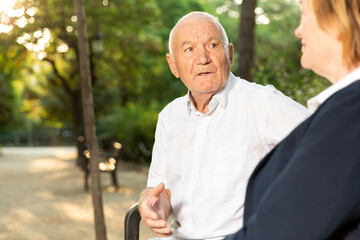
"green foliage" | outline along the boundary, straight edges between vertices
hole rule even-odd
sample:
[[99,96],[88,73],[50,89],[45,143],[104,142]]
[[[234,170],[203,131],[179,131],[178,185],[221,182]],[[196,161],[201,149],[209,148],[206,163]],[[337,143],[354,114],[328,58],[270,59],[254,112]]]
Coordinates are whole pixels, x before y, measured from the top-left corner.
[[[115,139],[123,144],[123,151],[127,159],[138,161],[141,155],[149,157],[146,152],[151,150],[154,142],[154,135],[157,118],[159,112],[163,106],[155,101],[151,101],[149,104],[129,103],[124,107],[119,107],[115,109],[113,114],[108,117],[100,118],[98,124],[100,132],[98,136],[102,139]],[[146,150],[142,153],[141,144]]]
[[[181,17],[191,11],[206,11],[218,17],[228,34],[229,39],[237,48],[239,17],[240,5],[233,0],[106,0],[102,1],[86,0],[86,7],[88,34],[91,48],[94,34],[99,31],[103,34],[104,50],[100,55],[92,52],[94,100],[98,135],[103,147],[107,147],[114,139],[123,143],[126,158],[136,160],[147,154],[140,150],[139,143],[143,143],[146,149],[151,150],[154,139],[155,125],[159,111],[169,102],[175,98],[185,94],[187,90],[180,80],[175,78],[169,70],[165,56],[168,51],[168,36],[171,29]],[[73,0],[25,0],[17,3],[25,6],[25,12],[29,9],[36,9],[35,16],[25,15],[29,23],[23,28],[15,27],[10,35],[0,34],[0,130],[18,127],[29,123],[23,119],[26,114],[31,123],[57,127],[74,125],[73,120],[80,94],[79,86],[78,47]],[[327,81],[300,67],[300,42],[293,33],[299,21],[299,10],[295,0],[258,0],[257,18],[265,17],[269,19],[269,24],[256,24],[256,46],[255,67],[253,71],[255,82],[263,84],[272,84],[287,95],[304,104],[306,100],[329,85]],[[34,35],[38,31],[51,33],[51,40],[46,45],[46,58],[41,61],[36,58],[38,53],[15,42],[21,37],[30,36],[27,41],[36,44],[42,39]],[[68,50],[62,53],[58,51],[58,46],[68,45]],[[235,54],[235,62],[240,60]],[[57,68],[57,74],[51,63]]]
[[10,81],[6,79],[5,74],[0,73],[0,97],[1,95],[0,104],[0,130],[2,130],[9,127],[13,127],[15,125],[16,119],[16,98],[14,90]]
[[140,103],[145,103],[149,101],[149,99],[158,101],[164,104],[177,97],[185,94],[186,89],[180,80],[175,78],[171,73],[168,66],[165,55],[168,53],[168,40],[169,34],[172,28],[181,17],[191,11],[199,11],[203,10],[203,6],[197,1],[193,0],[171,1],[167,1],[157,0],[156,2],[160,12],[160,14],[155,18],[153,23],[146,28],[147,34],[158,42],[157,48],[154,48],[149,51],[142,51],[140,57],[142,59],[146,60],[145,71],[143,74],[143,91],[142,96],[137,96]]
[[256,31],[256,57],[255,63],[256,67],[253,71],[255,82],[262,84],[271,84],[295,100],[305,105],[307,99],[315,95],[330,85],[327,81],[307,70],[302,69],[300,64],[301,52],[301,45],[300,40],[295,37],[294,32],[299,23],[300,17],[299,8],[296,1],[288,0],[275,0],[269,1],[261,0],[258,4],[263,10],[263,16],[265,16],[270,20],[270,24],[258,24]]
[[12,40],[11,36],[4,35],[0,35],[0,52],[4,53],[0,55],[0,121],[0,132],[10,129],[15,129],[20,123],[20,116],[19,112],[20,104],[20,91],[16,87],[15,81],[21,77],[21,67],[25,66],[26,55],[22,49],[16,48],[11,45]]
[[[148,156],[141,151],[140,144],[144,144],[145,149],[151,150],[153,145],[155,128],[157,117],[159,112],[168,102],[177,97],[185,94],[187,90],[180,80],[175,78],[171,73],[168,67],[165,55],[168,51],[168,36],[171,29],[178,20],[184,15],[190,11],[199,10],[203,10],[202,5],[194,0],[170,1],[156,1],[157,10],[153,15],[152,21],[147,24],[142,24],[139,30],[139,38],[132,38],[127,42],[123,42],[115,41],[119,44],[117,52],[111,51],[111,56],[117,60],[102,73],[114,76],[113,72],[120,77],[115,83],[120,89],[120,105],[111,109],[112,113],[101,116],[98,122],[99,137],[106,142],[110,141],[106,139],[113,139],[121,142],[124,146],[124,152],[127,159],[138,159],[142,156],[149,160]],[[98,97],[97,92],[95,89],[95,101]],[[102,58],[107,58],[106,52]],[[105,62],[109,63],[108,58]],[[111,25],[111,31],[114,31]],[[122,29],[120,25],[118,29]]]

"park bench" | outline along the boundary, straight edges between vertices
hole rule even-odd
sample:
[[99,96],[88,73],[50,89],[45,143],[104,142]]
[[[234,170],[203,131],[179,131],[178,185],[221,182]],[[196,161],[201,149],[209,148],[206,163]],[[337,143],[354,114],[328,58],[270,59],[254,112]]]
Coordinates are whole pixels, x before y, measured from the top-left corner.
[[[139,240],[140,231],[140,225],[141,217],[138,206],[138,202],[130,208],[126,214],[125,218],[124,229],[124,240]],[[172,221],[170,225],[170,228],[173,233],[180,225],[178,221]]]
[[[99,170],[102,172],[106,172],[111,174],[111,178],[113,186],[117,188],[119,188],[119,186],[117,178],[117,171],[118,161],[120,157],[120,152],[122,147],[121,143],[114,141],[112,144],[112,149],[108,152],[99,152]],[[85,142],[83,145],[79,162],[81,167],[84,172],[84,186],[85,192],[89,190],[90,163],[90,153],[86,146]]]
[[136,203],[136,204],[132,206],[128,212],[127,212],[125,217],[124,236],[125,234],[124,240],[139,240],[139,226],[141,219],[140,213],[138,207],[138,203]]

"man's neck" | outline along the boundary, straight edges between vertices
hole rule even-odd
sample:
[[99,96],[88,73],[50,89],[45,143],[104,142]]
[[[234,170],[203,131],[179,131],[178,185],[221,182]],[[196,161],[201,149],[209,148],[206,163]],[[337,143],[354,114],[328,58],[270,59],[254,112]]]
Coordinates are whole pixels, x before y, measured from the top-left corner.
[[193,95],[190,91],[190,98],[194,105],[197,111],[201,112],[201,113],[205,114],[209,112],[209,104],[214,94],[204,94],[193,96]]

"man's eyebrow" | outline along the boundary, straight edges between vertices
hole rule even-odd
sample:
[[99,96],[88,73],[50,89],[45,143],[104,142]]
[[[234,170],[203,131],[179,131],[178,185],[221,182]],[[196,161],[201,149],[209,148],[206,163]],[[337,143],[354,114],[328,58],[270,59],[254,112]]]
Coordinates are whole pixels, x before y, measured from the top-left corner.
[[217,37],[210,37],[207,42],[213,41],[213,40],[217,41],[221,41],[220,37],[216,36]]
[[181,43],[181,47],[183,47],[185,45],[191,44],[191,41],[184,41],[182,42]]
[[[209,42],[214,40],[219,41],[220,41],[222,40],[218,37],[211,37],[205,42]],[[193,42],[191,41],[182,41],[180,46],[183,47],[185,45],[191,44]]]

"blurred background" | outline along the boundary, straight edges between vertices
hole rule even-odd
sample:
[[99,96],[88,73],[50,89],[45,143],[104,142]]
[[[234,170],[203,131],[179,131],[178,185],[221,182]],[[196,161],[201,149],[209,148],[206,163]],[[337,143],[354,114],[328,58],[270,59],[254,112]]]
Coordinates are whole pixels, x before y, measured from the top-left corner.
[[[175,79],[168,67],[165,55],[168,51],[168,34],[179,18],[192,11],[206,11],[218,18],[227,32],[229,39],[235,46],[235,57],[232,71],[237,75],[260,84],[270,84],[305,106],[307,100],[328,86],[329,82],[300,67],[301,43],[293,34],[299,22],[298,0],[86,0],[85,4],[90,64],[96,122],[97,139],[102,155],[99,169],[112,174],[101,174],[105,216],[110,239],[119,239],[123,236],[124,216],[129,207],[136,202],[141,191],[145,187],[158,114],[165,105],[175,98],[186,94],[187,90],[179,79]],[[12,240],[34,239],[38,240],[77,239],[93,239],[93,224],[92,201],[88,191],[88,151],[85,143],[83,109],[80,81],[77,19],[73,0],[0,0],[0,188],[1,192],[0,205],[0,239]],[[147,239],[154,235],[142,225],[140,239]]]
[[[174,78],[169,69],[166,60],[168,34],[178,19],[190,11],[206,11],[217,17],[223,25],[230,40],[235,46],[235,59],[232,71],[236,74],[242,76],[240,69],[249,60],[239,55],[240,46],[254,45],[253,64],[249,68],[251,75],[246,79],[262,84],[271,84],[305,106],[306,100],[325,88],[329,83],[300,67],[300,41],[293,35],[299,21],[299,12],[297,0],[244,0],[255,2],[255,38],[251,40],[242,38],[239,42],[241,10],[246,13],[245,5],[242,0],[86,0],[85,4],[90,48],[90,61],[93,86],[97,133],[100,149],[110,149],[114,140],[122,144],[122,158],[136,163],[149,164],[158,113],[168,102],[186,93],[186,89],[180,80]],[[84,134],[79,71],[79,52],[77,38],[76,19],[73,0],[0,0],[0,146],[80,146],[78,139]]]

